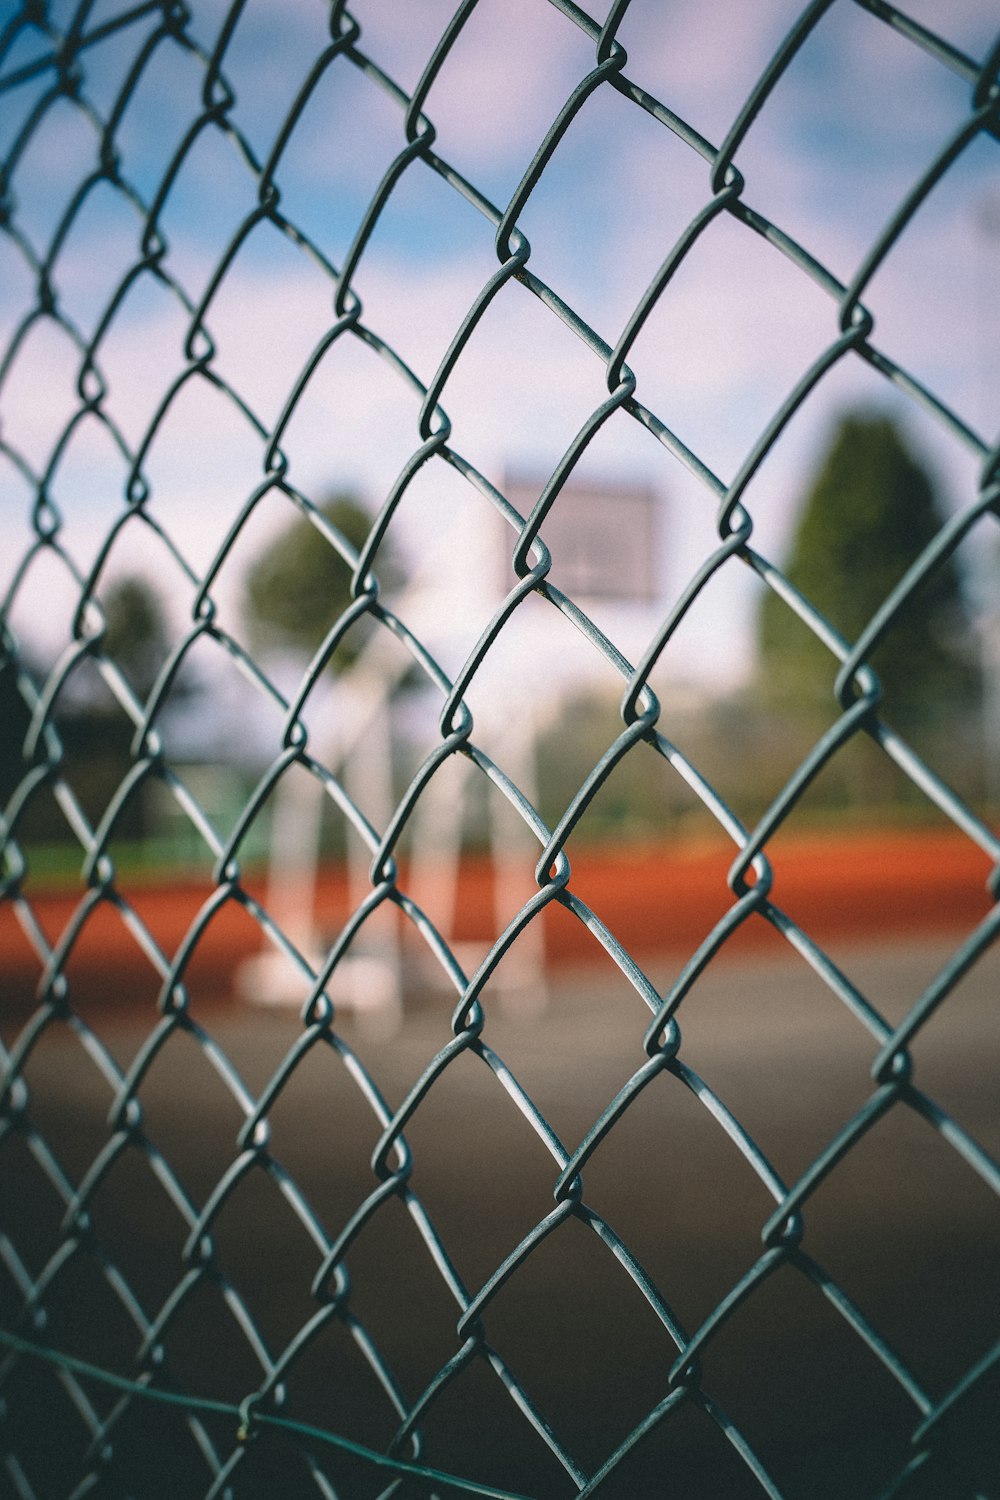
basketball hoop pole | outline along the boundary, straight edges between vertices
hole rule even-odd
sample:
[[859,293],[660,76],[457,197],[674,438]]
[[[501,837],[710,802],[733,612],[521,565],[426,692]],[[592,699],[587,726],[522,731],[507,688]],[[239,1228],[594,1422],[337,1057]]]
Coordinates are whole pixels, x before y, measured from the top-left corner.
[[[407,662],[387,662],[376,638],[364,648],[351,670],[330,687],[322,717],[327,722],[319,737],[326,742],[325,762],[332,774],[340,774],[349,793],[377,828],[386,826],[393,810],[390,701],[408,667]],[[317,920],[316,901],[321,861],[320,834],[324,789],[315,775],[285,775],[275,789],[265,901],[269,914],[315,971],[325,958],[325,939]],[[395,1029],[402,1003],[402,961],[397,927],[394,921],[374,949],[360,936],[338,964],[329,986],[335,1003],[360,1014],[381,1031]],[[283,952],[271,951],[252,956],[242,965],[236,981],[241,995],[255,1003],[285,1005],[303,1001],[303,978]],[[346,860],[349,902],[354,910],[370,892],[370,852],[359,837],[348,840]],[[364,755],[353,754],[363,741]]]

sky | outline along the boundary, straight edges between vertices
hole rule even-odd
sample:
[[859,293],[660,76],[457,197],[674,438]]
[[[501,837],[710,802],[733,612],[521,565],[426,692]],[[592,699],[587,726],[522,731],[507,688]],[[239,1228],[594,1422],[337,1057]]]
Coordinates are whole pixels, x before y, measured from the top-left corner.
[[[780,227],[841,282],[849,283],[898,206],[969,115],[969,82],[852,0],[833,0],[735,150],[745,203]],[[109,117],[148,18],[83,51],[81,100],[51,106],[10,173],[19,243],[0,233],[0,346],[6,349],[37,294],[23,246],[50,265],[59,305],[86,341],[137,260],[148,209],[200,105],[205,63],[169,38],[158,44],[114,130],[122,174],[135,196],[99,182],[67,220],[67,206],[98,160],[95,121]],[[726,486],[783,400],[838,333],[836,301],[765,239],[724,213],[703,232],[659,299],[628,354],[638,399]],[[588,97],[520,211],[517,226],[532,244],[528,268],[612,349],[667,253],[713,195],[706,155],[605,82]],[[1000,429],[1000,145],[982,135],[954,163],[864,290],[877,348],[922,380],[990,445]],[[549,0],[479,0],[424,100],[438,156],[503,210],[562,105],[594,65],[593,40]],[[441,393],[454,449],[498,487],[513,473],[542,485],[607,392],[604,360],[529,289],[509,281],[475,330]],[[455,331],[499,262],[490,219],[419,158],[397,180],[350,282],[365,324],[429,387]],[[304,248],[265,220],[243,239],[204,316],[215,350],[210,366],[270,434],[303,368],[334,320],[335,283]],[[717,148],[802,7],[799,1],[631,0],[617,35],[629,56],[622,73]],[[282,213],[339,272],[372,195],[405,143],[403,106],[345,57],[323,71],[275,168]],[[349,335],[320,360],[280,438],[291,482],[312,498],[352,489],[375,511],[418,444],[419,395],[392,364]],[[456,471],[435,459],[410,485],[390,530],[410,579],[405,618],[455,672],[500,599],[513,537]],[[266,442],[233,400],[197,377],[173,398],[143,459],[150,511],[200,578],[213,566],[236,516],[262,478]],[[618,410],[589,447],[577,470],[585,482],[649,489],[656,497],[656,597],[641,603],[595,601],[586,608],[632,662],[717,541],[714,493],[642,424]],[[745,492],[757,548],[778,563],[788,553],[798,505],[839,412],[863,404],[894,411],[955,510],[973,502],[977,468],[973,454],[857,357],[840,360],[794,418]],[[259,161],[265,160],[328,35],[328,7],[319,0],[246,0],[222,67],[237,100],[230,115]],[[209,126],[183,159],[158,218],[166,271],[197,305],[256,202],[257,180],[233,140]],[[106,408],[133,451],[142,445],[163,394],[188,366],[189,318],[177,296],[145,272],[132,281],[97,348]],[[78,406],[79,348],[51,319],[37,319],[18,343],[0,385],[0,432],[33,474],[45,473]],[[751,674],[760,581],[734,560],[705,589],[656,671],[674,689],[728,691]],[[85,577],[123,511],[128,467],[99,421],[85,416],[61,450],[50,484],[67,553]],[[361,50],[409,95],[453,13],[453,0],[355,0]],[[497,673],[522,671],[528,656],[548,683],[620,680],[565,620],[530,600],[489,658]],[[102,578],[138,571],[157,583],[178,633],[189,625],[195,590],[153,529],[133,520],[116,533]],[[244,572],[288,522],[290,506],[272,493],[250,517],[212,588],[222,622],[238,636]],[[978,63],[989,53],[999,21],[980,0],[910,0],[901,10]],[[77,591],[49,561],[10,616],[25,640],[48,653],[69,627]],[[30,541],[31,484],[0,457],[4,584]],[[0,148],[5,156],[50,81],[44,76],[0,93]],[[229,8],[219,0],[190,0],[192,36],[210,53]],[[4,62],[0,79],[37,56],[46,39],[27,29]],[[990,538],[978,529],[965,550],[970,575],[982,576]],[[124,12],[125,0],[94,0],[85,30]],[[53,24],[67,26],[76,6],[54,3]],[[621,546],[613,524],[597,546]]]

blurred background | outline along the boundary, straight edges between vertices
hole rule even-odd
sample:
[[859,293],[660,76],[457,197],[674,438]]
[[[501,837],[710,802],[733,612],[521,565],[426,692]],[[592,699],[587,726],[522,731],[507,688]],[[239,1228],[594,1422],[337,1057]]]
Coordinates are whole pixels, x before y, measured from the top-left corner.
[[[4,126],[17,233],[3,236],[6,620],[31,678],[41,685],[81,630],[81,589],[107,622],[102,646],[143,703],[172,651],[180,663],[155,719],[167,755],[224,835],[274,751],[274,695],[246,685],[234,641],[292,698],[304,664],[350,601],[352,568],[276,483],[229,534],[281,449],[283,478],[360,547],[418,445],[419,398],[496,261],[490,220],[419,156],[392,187],[349,279],[372,339],[342,336],[326,348],[289,411],[289,396],[331,324],[332,268],[342,268],[376,187],[399,152],[399,106],[348,58],[333,58],[307,96],[275,163],[276,208],[263,214],[247,149],[263,164],[329,35],[325,7],[247,5],[224,55],[235,103],[180,150],[198,112],[205,62],[170,34],[158,40],[111,130],[122,182],[96,178],[101,132],[73,100],[58,98],[22,141],[19,134],[52,83],[42,70],[7,92]],[[943,521],[976,496],[977,453],[866,358],[839,359],[770,448],[744,494],[756,550],[788,574],[851,640]],[[832,5],[786,69],[740,150],[749,201],[844,283],[968,111],[964,80],[861,7]],[[732,482],[778,406],[836,336],[836,302],[768,241],[722,213],[703,232],[642,325],[628,356],[641,401],[724,487]],[[713,575],[651,671],[665,730],[751,825],[835,714],[836,661],[736,556]],[[530,269],[612,349],[656,269],[710,193],[700,153],[611,88],[598,88],[572,120],[517,221],[531,244]],[[715,545],[716,494],[649,426],[620,409],[592,437],[540,530],[554,557],[550,581],[570,594],[633,664]],[[933,392],[990,447],[996,436],[998,208],[993,140],[982,132],[960,153],[863,290],[878,349]],[[536,294],[508,280],[466,342],[441,392],[453,449],[528,515],[601,393],[601,361]],[[996,720],[995,544],[988,516],[901,619],[873,660],[884,676],[887,716],[979,806],[993,800],[997,775],[987,746]],[[585,62],[586,36],[548,5],[483,6],[471,15],[424,101],[440,157],[503,208]],[[511,528],[451,464],[433,456],[406,485],[374,560],[383,598],[453,677],[514,582]],[[488,742],[488,697],[529,720],[540,812],[551,827],[616,731],[622,676],[555,611],[530,595],[495,642],[467,696]],[[619,31],[631,79],[717,143],[799,7],[773,1],[742,23],[710,6],[678,6],[667,28],[648,6],[630,6]],[[120,782],[135,726],[83,652],[52,702],[80,801],[96,822]],[[580,825],[579,839],[715,834],[718,824],[680,777],[644,756],[629,757]],[[921,792],[855,739],[803,799],[797,821],[935,818]],[[212,866],[189,817],[153,778],[127,799],[114,828],[117,858]],[[393,801],[435,734],[442,692],[395,659],[386,670]],[[401,26],[359,7],[367,56],[403,89],[415,87],[451,9],[429,3]],[[47,788],[21,814],[40,863],[76,868],[76,839]],[[135,40],[126,32],[87,53],[87,100],[106,118],[120,92]],[[976,58],[988,44],[992,16],[971,3],[949,13],[949,42]],[[3,789],[19,779],[23,710],[8,672]],[[27,26],[13,36],[5,69],[16,74],[50,46],[44,27]],[[364,611],[346,630],[336,665],[348,677],[374,631]],[[206,3],[185,29],[211,55],[226,8]],[[327,798],[322,849],[343,849],[346,822]],[[240,847],[244,862],[265,856],[268,807]],[[55,319],[36,295],[37,262],[58,299]],[[484,842],[484,813],[469,808],[461,838]],[[99,401],[81,402],[81,367],[101,381]],[[195,362],[191,330],[212,343],[210,359]],[[59,547],[36,545],[56,515]],[[309,700],[316,716],[329,696],[325,679]],[[213,632],[192,631],[211,609]]]

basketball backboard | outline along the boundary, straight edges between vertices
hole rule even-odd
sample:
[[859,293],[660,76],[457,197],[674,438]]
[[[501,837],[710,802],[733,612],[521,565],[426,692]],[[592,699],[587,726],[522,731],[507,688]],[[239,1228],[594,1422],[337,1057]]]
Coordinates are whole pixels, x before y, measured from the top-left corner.
[[[659,498],[650,485],[570,479],[558,493],[539,530],[553,557],[551,581],[576,601],[601,599],[622,602],[651,602],[661,595],[658,577]],[[518,475],[506,477],[505,496],[527,518],[541,495],[543,481]]]

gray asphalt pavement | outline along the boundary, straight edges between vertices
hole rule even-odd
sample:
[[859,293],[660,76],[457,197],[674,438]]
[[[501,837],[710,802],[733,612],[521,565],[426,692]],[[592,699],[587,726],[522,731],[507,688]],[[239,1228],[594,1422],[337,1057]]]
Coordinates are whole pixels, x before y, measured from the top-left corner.
[[[855,1302],[933,1400],[939,1400],[1000,1335],[1000,1201],[946,1139],[913,1111],[897,1104],[806,1203],[803,1247]],[[908,1460],[916,1406],[814,1284],[787,1264],[760,1286],[705,1349],[701,1385],[733,1419],[788,1500],[874,1500]],[[740,1120],[781,1178],[790,1186],[871,1095],[872,1038],[803,963],[776,952],[713,964],[681,1007],[682,1057]],[[582,1470],[591,1474],[665,1394],[675,1347],[608,1247],[575,1217],[559,1227],[513,1275],[484,1313],[485,1332]],[[756,1261],[773,1198],[701,1101],[666,1073],[651,1082],[585,1168],[584,1199],[630,1246],[690,1334]],[[463,1054],[447,1068],[407,1127],[415,1191],[471,1293],[552,1207],[553,1158],[482,1060]],[[570,1150],[639,1065],[647,1011],[611,966],[561,975],[543,1012],[487,996],[484,1034]],[[457,1349],[456,1308],[411,1214],[390,1199],[349,1250],[353,1310],[411,1402]],[[341,1059],[323,1045],[305,1057],[270,1114],[272,1152],[334,1235],[377,1184],[368,1162],[379,1133],[370,1108]],[[274,1353],[317,1307],[308,1293],[320,1256],[273,1177],[254,1169],[236,1188],[213,1226],[217,1260]],[[440,1397],[425,1422],[427,1462],[538,1497],[573,1495],[575,1489],[485,1363],[477,1361]],[[1000,1157],[998,961],[987,954],[914,1044],[915,1081],[986,1150]],[[145,1128],[194,1202],[202,1206],[235,1156],[241,1110],[203,1048],[177,1034],[159,1054],[140,1088]],[[185,1227],[141,1153],[125,1151],[90,1204],[94,1228],[147,1311],[160,1305],[179,1279]],[[763,1494],[717,1425],[692,1406],[661,1424],[599,1494],[701,1500]],[[106,1139],[110,1089],[68,1026],[47,1033],[28,1068],[31,1117],[77,1184]],[[377,1446],[395,1426],[390,1406],[357,1342],[339,1325],[323,1334],[289,1376],[289,1412]],[[219,1292],[206,1283],[182,1310],[165,1341],[174,1379],[202,1393],[237,1399],[260,1379],[252,1347]],[[84,1356],[126,1369],[134,1334],[87,1253],[53,1279],[46,1336]],[[449,1002],[424,994],[410,1002],[402,1029],[391,1037],[348,1015],[342,1032],[393,1108],[449,1037]],[[80,1459],[79,1417],[67,1410],[58,1443],[49,1431],[68,1399],[48,1373],[37,1369],[18,1380],[8,1422],[29,1466],[47,1474],[45,1497],[72,1493],[66,1472]],[[194,1010],[256,1096],[301,1032],[296,1012],[204,1000]],[[922,1500],[959,1500],[993,1492],[997,1480],[996,1391],[985,1386],[962,1420],[949,1424],[949,1466],[937,1464],[903,1494]],[[132,1413],[119,1446],[136,1498],[201,1492],[202,1463],[175,1418]],[[931,940],[834,954],[848,976],[890,1020],[899,1020],[947,958],[950,946]],[[54,1247],[59,1205],[22,1140],[0,1150],[5,1228],[33,1276]],[[315,1494],[304,1468],[268,1436],[240,1468],[236,1496]],[[120,1064],[127,1067],[148,1032],[148,1015],[97,1011],[92,1023]],[[328,1454],[323,1461],[343,1497],[378,1495],[386,1484]],[[650,969],[657,985],[669,985],[675,966],[665,959]]]

